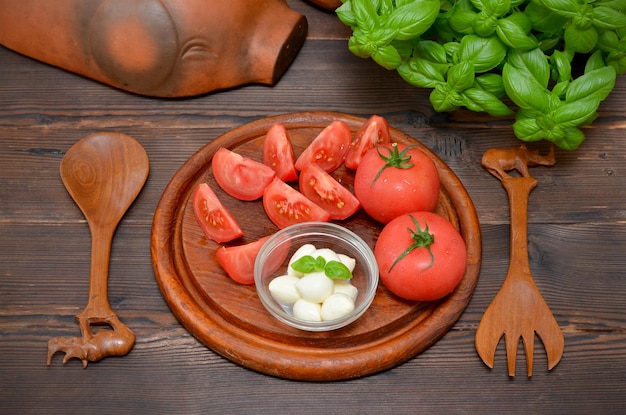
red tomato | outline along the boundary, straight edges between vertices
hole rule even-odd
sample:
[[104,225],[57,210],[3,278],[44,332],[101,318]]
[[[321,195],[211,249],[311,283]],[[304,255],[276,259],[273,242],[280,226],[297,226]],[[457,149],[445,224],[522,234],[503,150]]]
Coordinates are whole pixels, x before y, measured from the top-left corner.
[[216,258],[223,269],[227,272],[228,276],[238,283],[245,284],[254,284],[254,265],[257,255],[263,244],[269,237],[269,236],[247,244],[228,247],[222,246],[216,252]]
[[320,133],[309,145],[297,159],[295,165],[296,169],[300,171],[309,164],[316,163],[325,171],[330,172],[338,168],[343,162],[344,156],[350,144],[351,138],[351,133],[349,127],[343,121],[335,120]]
[[396,217],[406,213],[417,211],[435,211],[438,201],[440,186],[440,181],[437,169],[433,161],[423,152],[419,149],[401,144],[394,143],[377,147],[368,151],[363,158],[356,171],[354,183],[354,192],[364,210],[374,219],[384,224]]
[[265,188],[275,178],[275,173],[270,167],[249,158],[240,155],[228,149],[222,147],[214,154],[212,162],[212,168],[213,174],[217,182],[224,191],[230,195],[240,200],[248,201],[255,200],[261,197]]
[[345,166],[351,169],[356,169],[367,151],[377,145],[390,143],[390,133],[389,126],[385,118],[377,115],[372,115],[356,133],[346,154],[344,162]]
[[263,198],[263,203],[266,214],[275,225],[281,229],[293,224],[297,223],[313,221],[330,221],[330,214],[323,209],[312,202],[301,193],[291,187],[279,179],[276,178],[265,190]]
[[287,131],[283,123],[276,123],[271,126],[266,135],[263,147],[263,163],[272,168],[275,172],[277,177],[286,182],[292,181],[298,178],[297,172],[295,168],[295,157],[292,145]]
[[230,241],[243,236],[243,232],[237,222],[231,214],[221,203],[211,188],[205,182],[198,185],[194,191],[192,203],[195,216],[205,235],[216,242],[221,243]]
[[388,289],[400,297],[410,300],[423,301],[437,300],[452,292],[465,274],[467,259],[466,245],[461,235],[451,223],[442,217],[432,212],[414,212],[396,218],[388,223],[381,232],[375,245],[374,254],[379,267],[381,280]]
[[299,182],[300,191],[309,199],[329,213],[332,219],[338,220],[342,220],[347,218],[356,212],[360,206],[358,199],[347,189],[343,186],[328,173],[315,164],[310,164],[301,171]]

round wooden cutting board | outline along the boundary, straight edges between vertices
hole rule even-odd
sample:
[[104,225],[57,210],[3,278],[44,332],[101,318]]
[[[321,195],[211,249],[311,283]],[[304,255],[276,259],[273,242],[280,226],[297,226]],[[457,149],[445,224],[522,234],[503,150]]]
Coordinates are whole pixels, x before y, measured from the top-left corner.
[[[216,261],[215,252],[220,246],[204,236],[193,214],[191,196],[198,183],[207,182],[216,193],[221,202],[236,218],[246,235],[232,244],[249,243],[278,230],[266,216],[261,201],[243,202],[230,197],[220,189],[214,179],[211,168],[212,157],[221,146],[261,162],[263,141],[270,126],[280,121],[287,127],[297,156],[333,120],[343,120],[354,132],[367,120],[357,117],[338,113],[310,112],[285,114],[255,121],[234,129],[204,146],[179,169],[165,189],[155,212],[151,242],[152,259],[156,279],[168,305],[186,329],[212,350],[242,366],[269,375],[290,379],[313,381],[345,380],[375,373],[395,366],[419,354],[441,338],[456,322],[469,302],[478,280],[481,258],[481,233],[476,211],[467,191],[457,177],[440,158],[416,140],[395,129],[391,129],[392,141],[416,145],[437,164],[442,184],[438,212],[459,228],[467,244],[468,264],[464,278],[454,292],[440,301],[426,303],[405,301],[393,295],[381,283],[370,308],[360,319],[345,328],[328,332],[310,332],[298,330],[285,325],[274,318],[264,309],[253,286],[240,285],[229,278]],[[352,230],[364,239],[372,248],[382,227],[360,211],[349,219],[336,222]],[[331,174],[352,191],[354,172],[342,167]]]

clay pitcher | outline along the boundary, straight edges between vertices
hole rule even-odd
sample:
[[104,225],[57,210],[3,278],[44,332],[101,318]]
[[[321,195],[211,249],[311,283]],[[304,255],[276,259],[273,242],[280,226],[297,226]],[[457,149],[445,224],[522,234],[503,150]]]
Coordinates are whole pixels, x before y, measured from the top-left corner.
[[167,97],[186,97],[252,83],[272,85],[278,81],[297,54],[306,36],[308,25],[305,17],[289,8],[282,0],[5,0],[0,0],[0,44],[24,55],[121,89],[148,96]]

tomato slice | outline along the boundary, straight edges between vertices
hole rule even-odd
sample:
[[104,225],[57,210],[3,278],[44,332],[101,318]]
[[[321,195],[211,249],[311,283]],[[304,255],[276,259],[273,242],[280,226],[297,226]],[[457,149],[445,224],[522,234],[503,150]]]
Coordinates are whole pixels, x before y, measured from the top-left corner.
[[301,171],[299,182],[300,192],[316,204],[325,210],[330,214],[331,219],[340,220],[346,219],[357,211],[360,206],[358,199],[346,188],[316,164],[310,164]]
[[231,278],[235,281],[242,284],[254,284],[254,264],[257,256],[263,244],[269,237],[268,236],[247,244],[227,247],[223,246],[216,251],[216,257],[218,262],[228,275]]
[[192,203],[195,216],[205,235],[210,239],[219,243],[227,242],[243,236],[243,232],[239,225],[232,215],[221,203],[211,188],[205,183],[200,183],[194,191]]
[[325,171],[331,172],[339,167],[342,163],[346,152],[350,144],[351,138],[351,133],[348,125],[341,121],[335,120],[323,130],[319,134],[309,145],[298,158],[295,164],[295,168],[300,171],[309,164],[316,163]]
[[301,193],[294,189],[276,177],[265,190],[263,198],[263,204],[266,214],[275,225],[281,229],[293,224],[297,223],[313,221],[321,221],[325,222],[330,220],[330,214],[320,207],[315,204]]
[[247,201],[259,199],[263,194],[264,188],[275,178],[275,173],[269,166],[241,155],[221,146],[221,148],[213,155],[212,167],[213,174],[217,182],[224,191],[230,195],[240,200]]
[[295,168],[295,157],[293,147],[288,132],[283,123],[276,123],[271,126],[266,135],[263,147],[263,163],[272,168],[275,172],[277,177],[285,182],[293,181],[298,178],[297,172]]
[[372,115],[358,130],[346,154],[344,162],[345,166],[351,169],[356,169],[360,163],[363,157],[368,150],[375,147],[378,144],[390,143],[391,139],[389,126],[385,118],[377,115]]

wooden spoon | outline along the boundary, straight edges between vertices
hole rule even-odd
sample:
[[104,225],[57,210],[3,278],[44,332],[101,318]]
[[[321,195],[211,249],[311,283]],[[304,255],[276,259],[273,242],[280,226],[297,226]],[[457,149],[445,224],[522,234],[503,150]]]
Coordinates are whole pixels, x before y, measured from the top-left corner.
[[[53,355],[58,351],[65,351],[64,363],[73,357],[81,359],[85,368],[89,361],[96,361],[110,355],[125,355],[133,348],[135,340],[135,334],[117,318],[108,301],[108,277],[109,261],[112,239],[118,224],[146,182],[149,171],[149,162],[146,152],[138,142],[126,135],[114,133],[98,133],[84,138],[70,148],[61,162],[60,173],[65,186],[87,220],[92,237],[89,298],[86,308],[76,316],[83,337],[63,338],[52,338],[48,344],[48,366]],[[114,330],[100,330],[95,334],[91,331],[90,324],[108,325]]]

